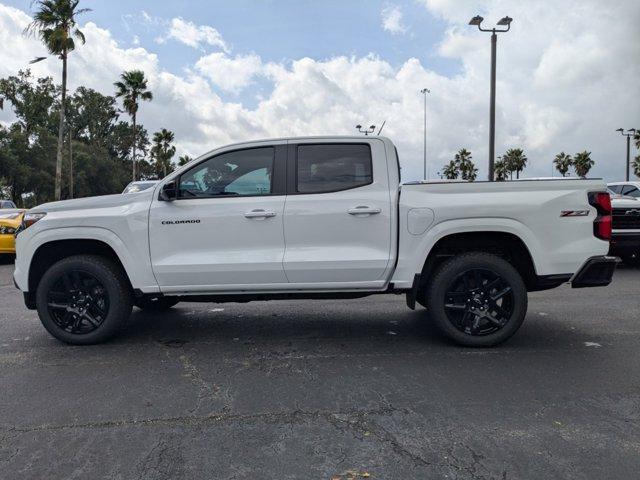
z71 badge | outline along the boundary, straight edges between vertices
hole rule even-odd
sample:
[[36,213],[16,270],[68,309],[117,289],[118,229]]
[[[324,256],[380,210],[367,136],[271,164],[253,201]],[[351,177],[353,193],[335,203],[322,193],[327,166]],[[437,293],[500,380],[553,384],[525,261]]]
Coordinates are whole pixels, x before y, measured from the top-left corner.
[[561,212],[560,217],[569,217],[588,216],[589,214],[589,210],[565,210]]

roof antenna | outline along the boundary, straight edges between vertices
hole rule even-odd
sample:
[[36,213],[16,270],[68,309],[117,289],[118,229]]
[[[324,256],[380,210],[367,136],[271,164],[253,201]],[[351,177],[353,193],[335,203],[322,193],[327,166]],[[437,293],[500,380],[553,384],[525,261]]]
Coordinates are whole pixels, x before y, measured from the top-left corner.
[[380,134],[386,123],[386,121],[385,119],[377,134],[377,135],[381,135]]

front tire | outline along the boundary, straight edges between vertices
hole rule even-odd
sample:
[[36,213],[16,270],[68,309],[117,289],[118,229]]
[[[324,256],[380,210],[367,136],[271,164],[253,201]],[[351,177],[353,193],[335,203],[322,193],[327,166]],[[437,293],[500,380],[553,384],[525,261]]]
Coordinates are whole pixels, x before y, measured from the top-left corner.
[[114,336],[131,314],[132,306],[131,288],[123,270],[107,258],[90,255],[78,255],[62,259],[49,268],[42,277],[36,292],[36,305],[40,319],[47,331],[57,339],[69,344],[80,345],[96,344],[107,340]]
[[521,275],[509,262],[495,255],[478,252],[458,255],[444,262],[436,271],[426,289],[425,301],[429,313],[443,333],[459,345],[471,347],[489,347],[497,345],[509,339],[520,327],[525,317],[527,309],[527,290]]

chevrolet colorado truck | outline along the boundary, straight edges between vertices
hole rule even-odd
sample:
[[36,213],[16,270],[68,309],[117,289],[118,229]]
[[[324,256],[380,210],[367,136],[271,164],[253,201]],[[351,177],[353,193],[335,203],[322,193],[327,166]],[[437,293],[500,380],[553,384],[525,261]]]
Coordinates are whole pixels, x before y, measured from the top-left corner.
[[511,337],[522,324],[527,308],[527,292],[553,288],[569,281],[574,288],[609,285],[617,258],[607,256],[611,231],[611,202],[602,180],[552,180],[503,182],[401,183],[397,150],[388,138],[371,136],[292,138],[241,143],[220,148],[188,163],[150,189],[137,193],[61,201],[39,206],[27,212],[17,235],[17,256],[14,279],[29,309],[36,309],[45,328],[59,340],[76,345],[102,342],[118,331],[135,307],[160,312],[182,301],[239,302],[280,299],[346,299],[378,294],[405,294],[409,309],[419,304],[427,308],[426,316],[454,341],[465,346],[493,346]]

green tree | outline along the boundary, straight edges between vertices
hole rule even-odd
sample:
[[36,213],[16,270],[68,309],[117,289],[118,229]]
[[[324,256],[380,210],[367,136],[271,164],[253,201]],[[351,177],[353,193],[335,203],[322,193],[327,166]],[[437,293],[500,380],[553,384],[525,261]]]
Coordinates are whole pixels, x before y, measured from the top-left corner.
[[453,180],[457,179],[459,175],[459,171],[458,166],[455,161],[456,160],[451,160],[448,164],[443,167],[443,174],[446,179]]
[[572,159],[571,155],[565,154],[563,151],[555,156],[553,162],[557,171],[564,177],[565,177],[573,163],[573,159]]
[[132,140],[132,177],[135,182],[136,179],[136,164],[137,160],[136,155],[137,140],[136,127],[137,114],[140,101],[150,101],[154,98],[152,92],[147,89],[147,80],[142,70],[133,70],[131,71],[126,71],[121,74],[121,80],[114,83],[116,90],[116,97],[122,98],[124,107],[127,113],[131,116],[133,125]]
[[494,173],[496,181],[505,181],[508,179],[511,172],[508,169],[506,162],[499,157],[499,160],[495,162],[494,167]]
[[188,155],[184,154],[186,155],[181,155],[178,160],[178,166],[183,166],[190,162],[190,161],[194,159]]
[[114,97],[104,95],[92,89],[81,86],[76,91],[69,99],[68,110],[68,124],[73,137],[86,142],[95,147],[107,147],[115,127],[119,115]]
[[[55,200],[61,199],[62,173],[62,152],[64,139],[67,78],[67,66],[68,54],[75,49],[74,37],[85,43],[84,34],[77,28],[76,17],[90,9],[78,9],[79,0],[36,0],[36,4],[38,8],[33,17],[33,21],[27,26],[25,33],[39,37],[45,45],[50,54],[58,56],[62,61],[62,80],[61,97],[59,113],[58,140],[56,156],[55,183]],[[40,57],[36,62],[45,58]]]
[[163,178],[174,169],[170,159],[175,155],[176,147],[172,145],[174,138],[174,133],[164,128],[153,134],[153,145],[151,149],[151,154],[155,164],[155,170],[158,178]]
[[516,178],[519,179],[519,174],[523,171],[527,164],[528,160],[522,149],[518,148],[513,148],[506,151],[506,152],[502,157],[503,160],[512,177],[512,173],[516,171]]
[[108,150],[103,147],[97,147],[82,141],[76,140],[73,147],[74,163],[74,196],[79,197],[120,193],[130,180],[130,174],[128,164],[110,156]]
[[[108,139],[108,148],[112,156],[126,161],[129,159],[134,141],[133,136],[133,129],[132,125],[124,121],[120,121],[115,124],[111,133]],[[150,143],[147,132],[143,125],[137,125],[135,133],[135,143],[137,149],[143,157],[147,155]]]
[[477,177],[478,170],[472,160],[471,152],[470,152],[464,148],[455,153],[454,161],[457,167],[460,172],[462,180],[470,181],[474,181]]
[[640,155],[637,155],[632,162],[632,166],[635,176],[640,178]]
[[0,79],[0,99],[9,101],[20,128],[31,140],[43,129],[53,133],[55,129],[55,122],[56,112],[55,97],[57,93],[57,88],[50,77],[36,79],[35,85],[29,69],[24,71],[20,70],[18,75]]
[[[51,78],[33,79],[27,71],[5,78],[0,78],[0,96],[6,109],[11,108],[16,121],[0,127],[0,176],[3,180],[2,193],[9,196],[20,206],[30,206],[52,200],[54,196],[54,187],[59,103],[57,99],[60,87],[54,84]],[[81,87],[68,95],[65,121],[73,149],[74,181],[62,182],[61,198],[70,197],[72,184],[78,197],[121,192],[130,179],[130,156],[134,130],[129,122],[118,121],[118,112],[115,107],[115,98],[106,96],[87,88]],[[149,140],[147,132],[143,125],[136,125],[136,144],[142,155],[147,155],[149,148]],[[155,178],[155,168],[142,158],[141,170],[145,178]],[[70,164],[71,155],[64,155],[62,169],[66,170]]]
[[573,165],[576,173],[580,178],[585,178],[588,173],[593,166],[595,162],[590,158],[591,152],[584,151],[574,155]]
[[22,205],[22,194],[31,193],[42,200],[50,200],[54,191],[55,153],[55,138],[57,110],[60,106],[56,104],[57,88],[50,78],[32,79],[29,71],[19,71],[17,76],[0,79],[0,97],[10,105],[16,118],[15,122],[0,129],[0,177],[4,177],[12,198],[18,205]]

